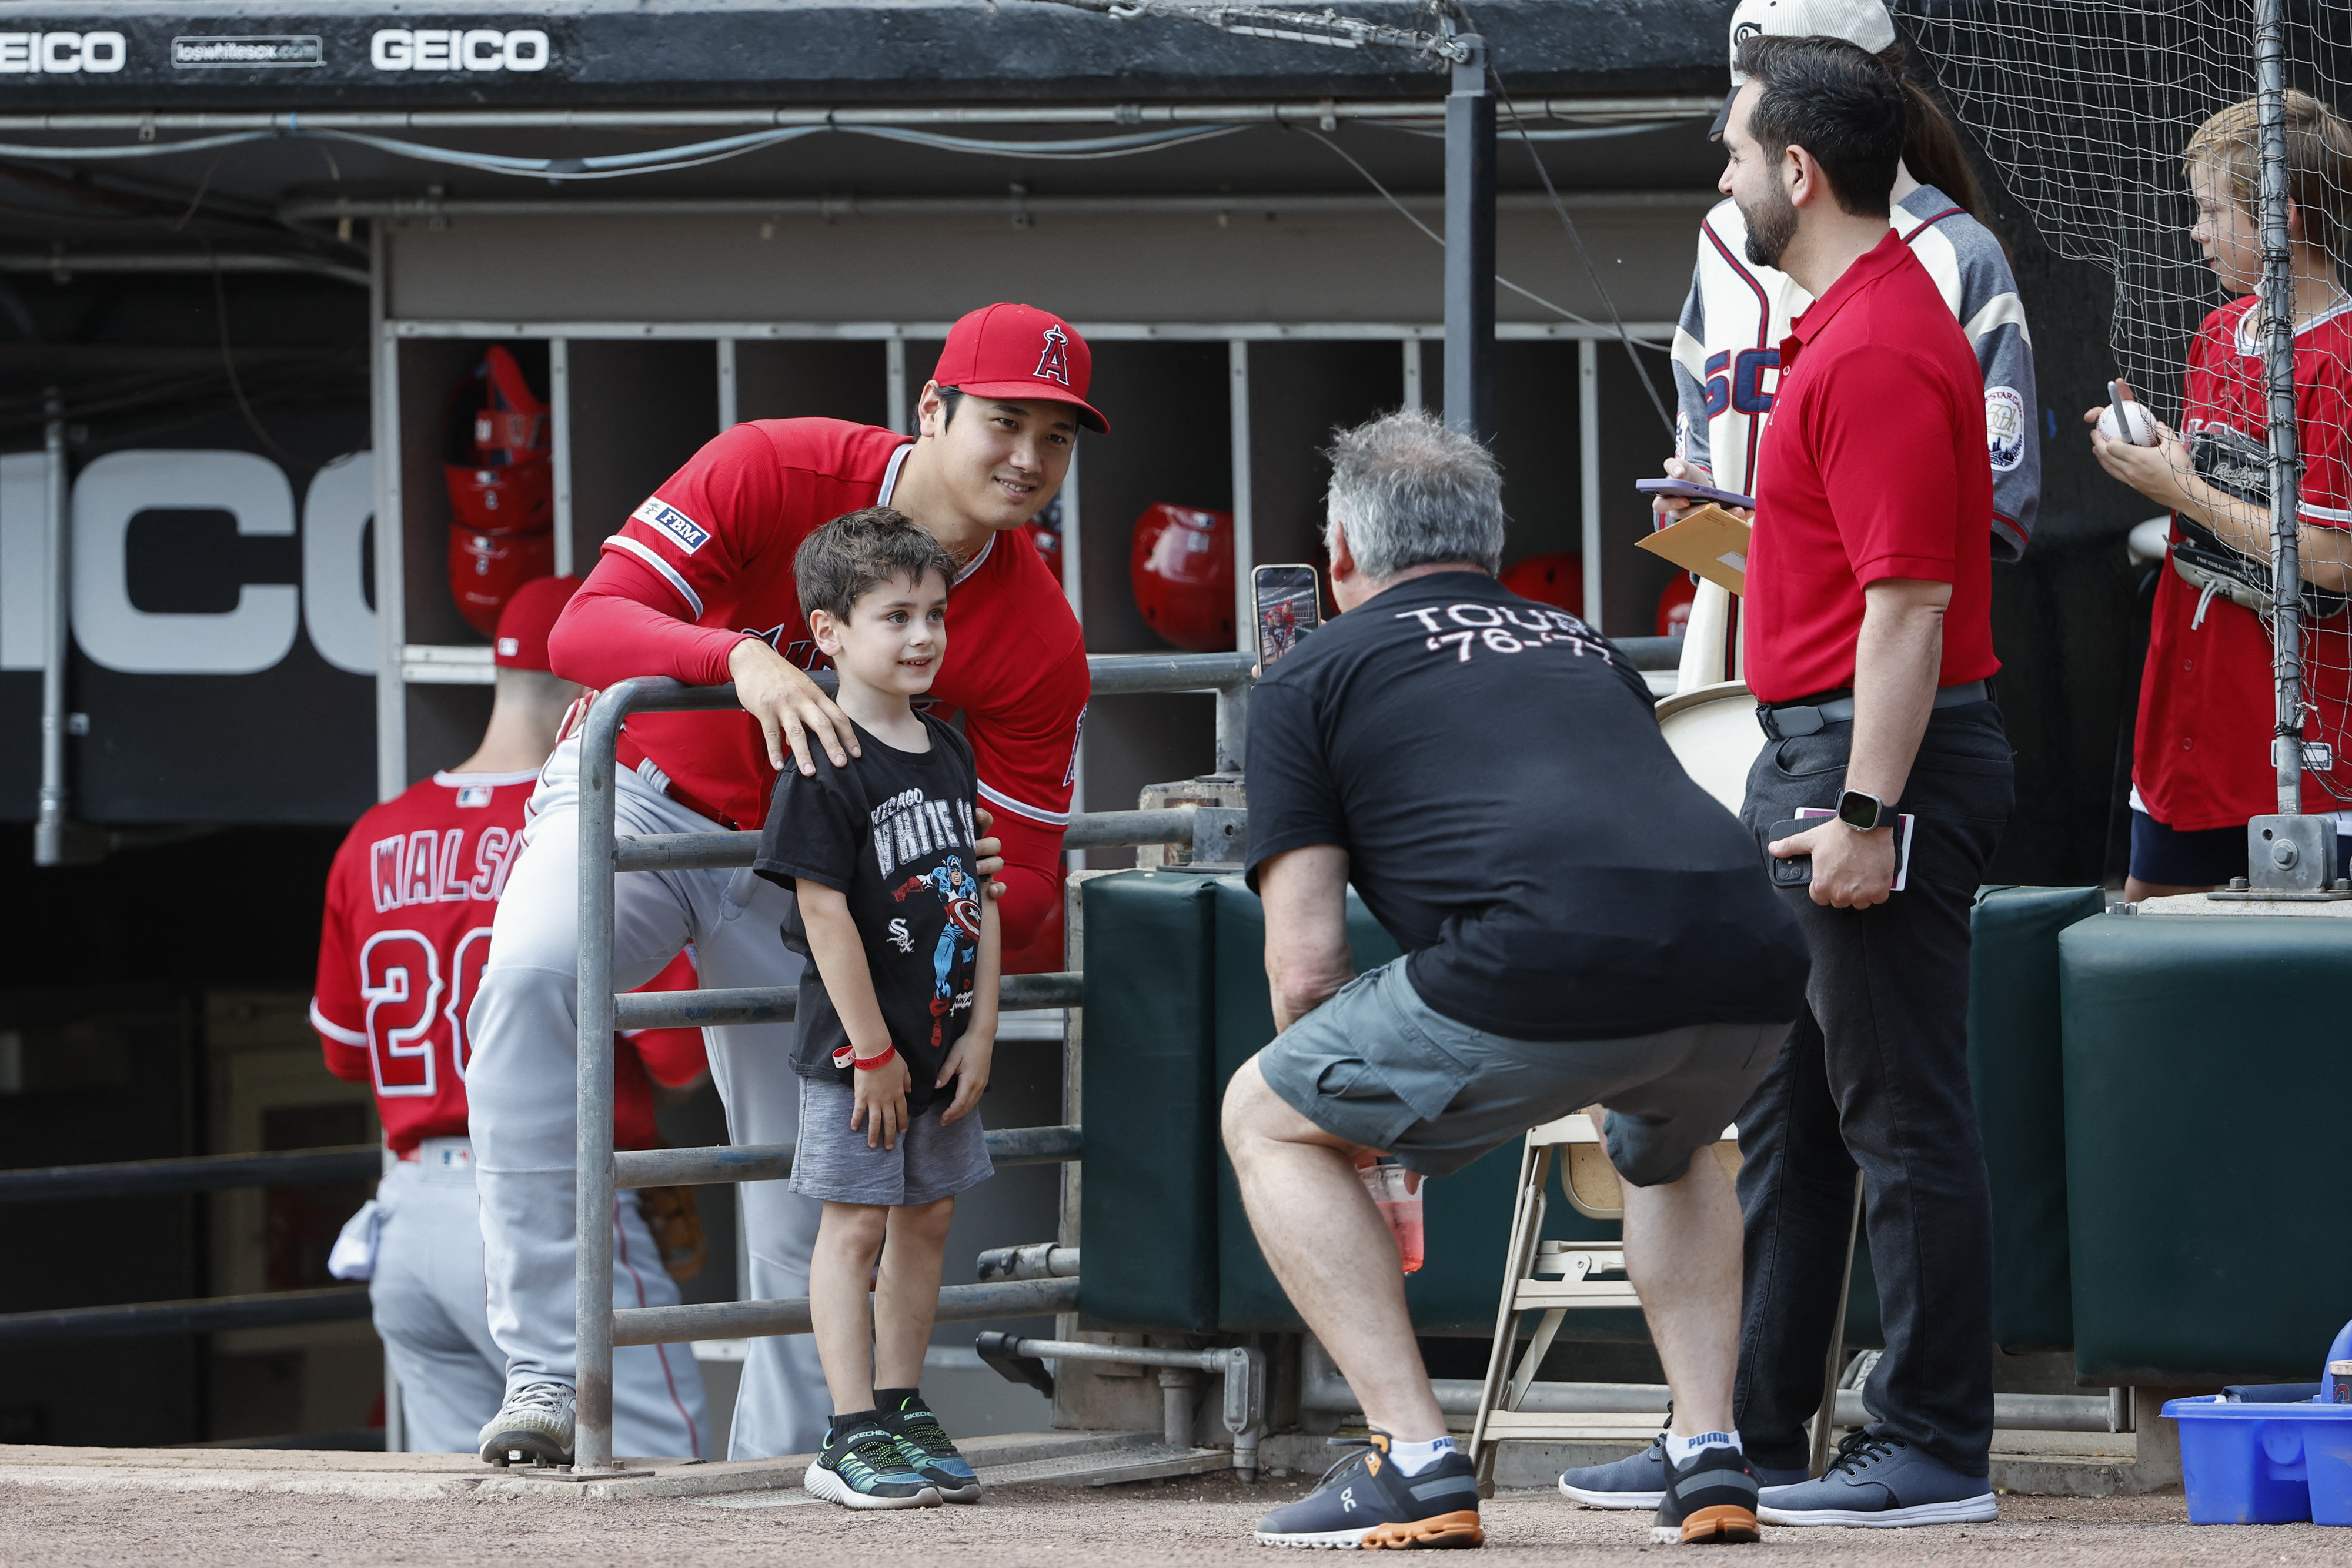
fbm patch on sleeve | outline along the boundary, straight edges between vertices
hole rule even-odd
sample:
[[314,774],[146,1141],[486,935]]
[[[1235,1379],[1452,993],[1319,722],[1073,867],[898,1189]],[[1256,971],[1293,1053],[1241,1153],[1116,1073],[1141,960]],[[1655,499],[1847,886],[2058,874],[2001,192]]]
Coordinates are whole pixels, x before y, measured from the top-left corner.
[[667,534],[689,554],[697,550],[710,538],[708,531],[673,506],[656,497],[647,499],[631,514],[632,519],[643,521]]

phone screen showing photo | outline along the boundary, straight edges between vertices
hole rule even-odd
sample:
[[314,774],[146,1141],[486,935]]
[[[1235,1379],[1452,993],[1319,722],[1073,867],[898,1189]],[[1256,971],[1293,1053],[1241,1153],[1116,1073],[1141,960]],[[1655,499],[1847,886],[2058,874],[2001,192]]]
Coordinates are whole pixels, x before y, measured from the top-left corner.
[[1256,650],[1261,672],[1267,671],[1297,644],[1298,640],[1319,624],[1319,600],[1317,571],[1311,564],[1262,565],[1253,570]]

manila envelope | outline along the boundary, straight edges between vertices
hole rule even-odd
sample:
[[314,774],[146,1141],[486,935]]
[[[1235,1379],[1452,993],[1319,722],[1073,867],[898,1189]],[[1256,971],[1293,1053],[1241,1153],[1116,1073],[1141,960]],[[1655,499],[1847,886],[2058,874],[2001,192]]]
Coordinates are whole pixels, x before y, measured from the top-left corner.
[[1742,594],[1752,527],[1718,507],[1708,503],[1680,520],[1636,540],[1638,546],[1738,594]]

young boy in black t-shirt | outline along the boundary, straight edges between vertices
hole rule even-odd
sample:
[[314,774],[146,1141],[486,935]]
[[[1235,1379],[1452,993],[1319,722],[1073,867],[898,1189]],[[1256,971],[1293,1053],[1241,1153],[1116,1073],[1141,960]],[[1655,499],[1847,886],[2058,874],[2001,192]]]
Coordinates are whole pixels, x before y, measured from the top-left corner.
[[961,734],[910,706],[931,684],[946,648],[945,607],[956,563],[932,535],[887,507],[846,514],[810,534],[795,556],[794,578],[813,637],[839,674],[838,705],[856,727],[860,753],[840,768],[813,747],[814,775],[786,768],[777,784],[755,870],[796,894],[782,940],[810,960],[801,983],[794,1066],[803,1084],[793,1189],[824,1201],[809,1285],[813,1325],[834,1408],[822,1455],[803,1483],[810,1493],[854,1509],[908,1508],[977,1500],[982,1487],[916,1388],[932,1326],[953,1197],[992,1174],[976,1104],[988,1082],[996,1021],[1000,956],[998,920],[975,873],[976,764]]

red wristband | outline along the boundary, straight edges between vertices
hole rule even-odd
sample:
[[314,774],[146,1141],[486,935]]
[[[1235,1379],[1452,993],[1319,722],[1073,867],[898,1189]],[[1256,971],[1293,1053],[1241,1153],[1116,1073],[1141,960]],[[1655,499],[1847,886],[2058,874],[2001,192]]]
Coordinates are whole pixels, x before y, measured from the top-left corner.
[[856,1071],[870,1071],[877,1069],[893,1060],[897,1054],[895,1043],[886,1048],[883,1051],[868,1057],[859,1057],[855,1054],[853,1047],[850,1052],[850,1063]]

